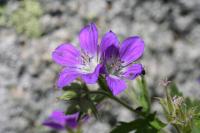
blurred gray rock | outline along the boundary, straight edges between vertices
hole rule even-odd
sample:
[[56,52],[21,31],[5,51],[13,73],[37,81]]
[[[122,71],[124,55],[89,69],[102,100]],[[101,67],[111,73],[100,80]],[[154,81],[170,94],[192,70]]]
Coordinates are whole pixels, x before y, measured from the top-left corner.
[[[182,92],[187,96],[191,96],[199,98],[200,93],[199,89],[200,85],[197,80],[200,76],[200,44],[199,46],[200,38],[200,4],[199,0],[150,0],[146,1],[136,0],[96,0],[92,1],[84,0],[39,0],[44,12],[40,20],[42,27],[43,33],[41,37],[37,39],[30,39],[16,33],[13,29],[1,27],[0,32],[0,115],[0,133],[49,133],[53,131],[41,125],[42,121],[50,114],[53,109],[66,107],[61,103],[55,101],[60,92],[55,89],[56,77],[61,67],[52,62],[51,55],[52,51],[60,44],[68,41],[76,46],[79,46],[78,37],[79,30],[86,24],[91,21],[95,21],[99,29],[100,38],[106,31],[111,30],[119,36],[120,41],[124,40],[127,36],[137,35],[141,36],[145,42],[145,53],[140,61],[145,67],[147,80],[152,96],[158,96],[163,94],[163,88],[159,85],[161,80],[167,78],[175,81]],[[110,104],[109,100],[109,106],[102,109],[102,120],[97,122],[93,118],[88,122],[84,128],[84,132],[91,133],[95,132],[106,133],[116,124],[116,120],[129,121],[133,118],[132,114],[128,111],[119,107],[119,105],[115,103]],[[9,0],[6,4],[6,12],[10,13],[20,5],[20,1],[16,1]]]

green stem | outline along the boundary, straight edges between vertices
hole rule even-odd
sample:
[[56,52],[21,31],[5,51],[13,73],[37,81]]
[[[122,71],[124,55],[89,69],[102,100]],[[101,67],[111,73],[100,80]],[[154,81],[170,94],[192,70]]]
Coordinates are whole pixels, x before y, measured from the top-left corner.
[[102,90],[109,91],[109,89],[107,85],[103,76],[101,75],[100,74],[98,81],[98,83]]
[[92,94],[100,94],[106,96],[111,99],[117,102],[132,112],[137,114],[141,116],[143,116],[145,115],[141,112],[139,112],[131,107],[127,104],[121,100],[111,94],[108,93],[104,91],[91,91],[87,93]]
[[182,133],[176,125],[174,125],[174,126],[177,131],[177,133]]
[[88,92],[91,93],[95,93],[104,95],[117,102],[122,105],[126,108],[132,112],[144,117],[146,115],[142,112],[140,112],[134,109],[127,104],[116,97],[112,95],[112,94],[109,90],[109,88],[106,83],[105,78],[102,76],[100,76],[98,80],[99,85],[102,90],[103,91],[98,91]]
[[72,129],[68,128],[66,128],[67,133],[74,133],[74,131]]
[[77,129],[76,133],[82,133],[81,127],[80,125]]

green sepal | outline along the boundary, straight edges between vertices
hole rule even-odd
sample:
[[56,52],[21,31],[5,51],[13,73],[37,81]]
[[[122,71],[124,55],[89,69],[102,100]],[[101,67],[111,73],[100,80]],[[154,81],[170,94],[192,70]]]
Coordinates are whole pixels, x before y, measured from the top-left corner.
[[65,91],[63,95],[58,98],[61,100],[66,100],[66,101],[76,98],[78,96],[76,92],[71,90],[67,90],[69,91]]

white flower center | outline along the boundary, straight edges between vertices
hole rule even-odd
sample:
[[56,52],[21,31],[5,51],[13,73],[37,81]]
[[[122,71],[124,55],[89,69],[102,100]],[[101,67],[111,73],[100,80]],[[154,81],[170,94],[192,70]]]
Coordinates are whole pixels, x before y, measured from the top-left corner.
[[82,64],[80,68],[81,68],[81,72],[86,73],[90,73],[94,72],[97,65],[98,65],[98,61],[97,56],[91,57],[90,57],[87,55],[83,55],[82,58]]

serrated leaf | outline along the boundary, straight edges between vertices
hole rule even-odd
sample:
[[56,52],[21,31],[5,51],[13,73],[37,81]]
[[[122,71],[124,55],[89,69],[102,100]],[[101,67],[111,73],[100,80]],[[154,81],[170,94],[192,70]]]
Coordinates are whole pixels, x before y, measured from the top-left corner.
[[59,99],[64,100],[70,100],[76,97],[77,97],[77,93],[75,91],[67,90],[69,91],[65,91],[63,95],[59,97]]
[[148,115],[146,118],[142,118],[134,120],[135,121],[127,122],[120,122],[119,125],[112,130],[111,133],[128,133],[132,131],[135,131],[135,133],[158,133],[162,128],[166,126],[167,125],[162,122],[157,118],[155,118],[155,113]]
[[144,123],[144,120],[142,119],[139,119],[135,120],[131,122],[127,123],[128,122],[120,122],[118,126],[117,124],[117,128],[116,126],[111,132],[112,133],[130,133],[128,132],[133,131],[137,129],[138,127],[139,129],[141,125],[144,125],[143,121]]

